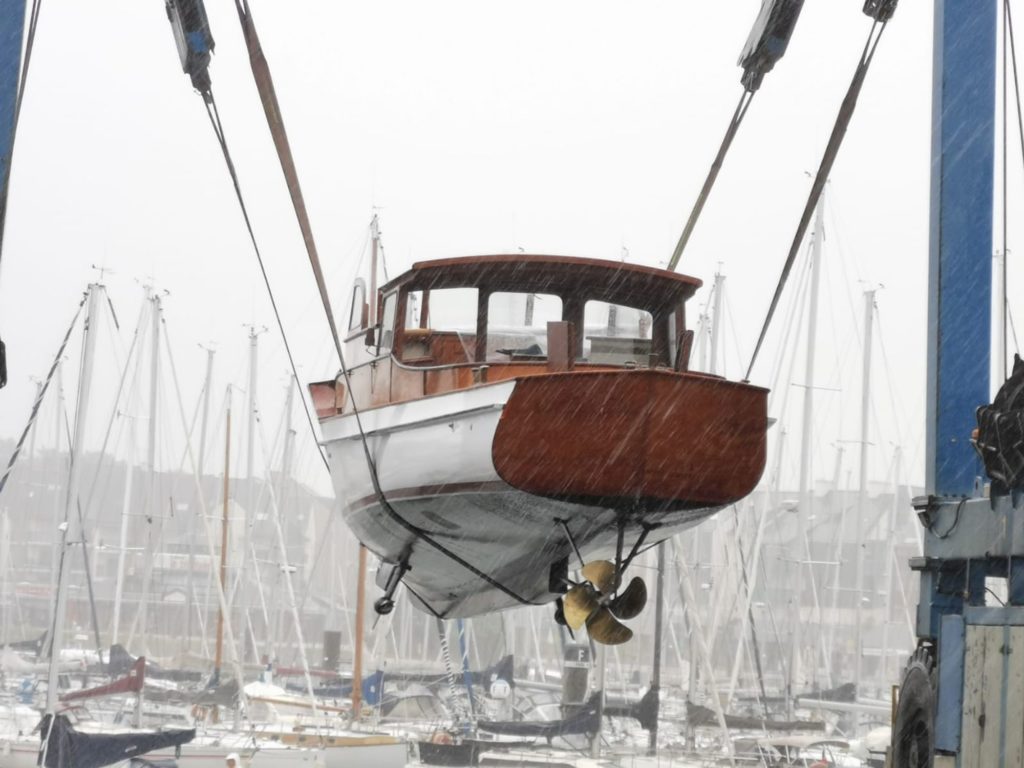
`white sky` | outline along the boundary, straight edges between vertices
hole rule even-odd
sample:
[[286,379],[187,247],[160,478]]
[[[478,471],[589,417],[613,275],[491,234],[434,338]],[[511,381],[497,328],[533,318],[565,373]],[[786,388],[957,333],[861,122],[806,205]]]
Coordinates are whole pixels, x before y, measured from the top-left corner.
[[[667,261],[741,91],[736,61],[761,0],[645,2],[451,2],[250,1],[271,67],[338,314],[343,319],[373,207],[379,207],[391,275],[418,259],[517,250],[614,258],[650,264]],[[146,279],[169,292],[164,307],[190,414],[206,360],[198,342],[218,344],[217,393],[228,379],[245,384],[246,322],[273,327],[272,316],[225,169],[198,96],[182,74],[161,0],[115,0],[102,4],[46,0],[16,147],[0,294],[0,332],[7,343],[11,381],[0,395],[0,437],[20,432],[35,389],[29,377],[43,375],[96,262],[115,271],[105,279],[128,339]],[[903,438],[914,478],[923,476],[923,420],[930,130],[932,3],[904,1],[885,35],[832,178],[828,251],[831,292],[823,300],[822,341],[818,377],[847,387],[853,403],[859,402],[859,340],[843,329],[861,327],[862,288],[876,284],[886,352],[899,405],[878,418]],[[789,50],[756,98],[680,267],[710,284],[719,262],[728,277],[731,330],[746,364],[825,143],[870,25],[859,0],[808,0]],[[303,377],[310,381],[334,375],[326,325],[252,80],[232,2],[211,0],[207,3],[218,48],[210,72],[237,166]],[[261,337],[261,388],[268,412],[279,410],[286,363],[275,331]],[[821,442],[856,438],[857,411],[831,405],[846,414]],[[768,348],[754,381],[767,384],[774,349]],[[731,352],[727,374],[741,376],[739,357]],[[827,452],[819,475],[829,475],[832,458]]]

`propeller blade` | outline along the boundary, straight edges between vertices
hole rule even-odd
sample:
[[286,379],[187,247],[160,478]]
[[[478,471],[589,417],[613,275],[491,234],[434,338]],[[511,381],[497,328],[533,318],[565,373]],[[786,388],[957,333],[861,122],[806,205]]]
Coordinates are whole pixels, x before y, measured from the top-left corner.
[[595,587],[598,592],[604,595],[610,595],[616,590],[619,581],[614,564],[606,560],[597,560],[586,564],[581,570],[581,576]]
[[588,584],[580,584],[569,590],[563,598],[563,612],[567,625],[573,630],[579,630],[586,622],[589,617],[601,606],[596,591]]
[[595,642],[605,645],[616,645],[624,643],[631,639],[633,634],[629,628],[619,622],[606,607],[602,607],[591,616],[586,622],[589,635]]
[[647,601],[647,590],[644,581],[639,577],[634,577],[623,591],[608,604],[608,608],[617,618],[627,620],[638,616],[643,610]]

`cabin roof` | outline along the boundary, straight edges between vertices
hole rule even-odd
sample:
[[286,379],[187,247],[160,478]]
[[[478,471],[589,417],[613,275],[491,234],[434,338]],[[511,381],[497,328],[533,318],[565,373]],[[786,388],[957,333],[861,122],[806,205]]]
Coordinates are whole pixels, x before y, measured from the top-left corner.
[[703,284],[699,279],[661,269],[609,260],[563,256],[516,254],[504,254],[440,259],[415,263],[412,268],[383,287],[385,292],[401,286],[414,290],[466,287],[477,287],[493,292],[549,293],[561,296],[579,295],[585,299],[605,301],[643,309],[656,309],[689,298]]

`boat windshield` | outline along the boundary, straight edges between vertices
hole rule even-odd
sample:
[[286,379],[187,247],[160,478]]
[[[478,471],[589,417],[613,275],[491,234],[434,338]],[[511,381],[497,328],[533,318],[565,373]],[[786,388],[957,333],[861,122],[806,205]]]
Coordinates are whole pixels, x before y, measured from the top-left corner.
[[629,363],[646,364],[652,352],[652,336],[653,318],[649,312],[621,305],[597,301],[587,301],[584,312],[583,359],[595,363],[620,365]]
[[[395,355],[405,364],[428,367],[457,365],[546,362],[549,357],[549,323],[566,323],[553,331],[555,340],[569,331],[565,341],[570,347],[558,357],[604,366],[675,366],[681,331],[685,329],[682,306],[689,284],[650,279],[646,272],[629,273],[611,281],[616,273],[608,269],[584,271],[577,280],[566,263],[564,273],[538,268],[552,265],[528,262],[532,268],[506,271],[486,261],[487,270],[476,264],[478,273],[461,274],[455,266],[415,270],[399,301],[401,335]],[[475,281],[476,286],[458,285],[458,280]]]
[[408,292],[405,306],[404,325],[404,343],[400,352],[400,359],[413,364],[436,365],[465,363],[474,360],[477,318],[478,294],[477,288],[457,287]]
[[497,292],[490,295],[488,299],[486,358],[488,362],[506,362],[512,360],[528,361],[534,359],[545,359],[547,355],[547,322],[562,320],[562,300],[557,296],[548,294],[503,292]]

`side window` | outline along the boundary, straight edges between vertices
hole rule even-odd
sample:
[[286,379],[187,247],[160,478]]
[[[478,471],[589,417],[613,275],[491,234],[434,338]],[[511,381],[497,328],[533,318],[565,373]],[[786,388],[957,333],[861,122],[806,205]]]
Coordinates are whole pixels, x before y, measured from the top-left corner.
[[471,362],[475,359],[478,290],[474,288],[456,287],[409,291],[406,295],[403,339],[401,349],[396,350],[397,359],[412,365],[437,366],[461,364]]
[[629,307],[597,301],[587,301],[584,310],[584,333],[583,356],[587,361],[600,364],[621,365],[629,363],[645,365],[649,362],[652,346],[651,335],[653,318],[649,312]]
[[667,344],[668,364],[670,368],[676,366],[676,361],[679,350],[679,340],[677,337],[677,314],[679,310],[665,313],[663,322],[667,323]]
[[364,281],[361,278],[356,280],[353,290],[352,301],[348,326],[348,330],[352,331],[366,327],[366,314],[367,309],[366,300],[366,289]]
[[487,322],[487,350],[486,359],[491,362],[506,362],[513,360],[544,359],[547,354],[547,322],[562,320],[562,302],[559,296],[547,294],[496,292],[489,295]]
[[396,291],[387,295],[384,299],[380,336],[378,344],[378,355],[390,350],[393,347],[398,295]]
[[473,338],[476,332],[477,300],[478,292],[476,288],[459,287],[457,288],[431,289],[429,299],[429,305],[426,311],[426,321],[421,319],[420,326],[430,329],[436,333],[455,333]]
[[424,292],[420,290],[407,292],[406,313],[404,325],[404,329],[416,329],[421,327],[421,318],[426,319],[423,313]]

